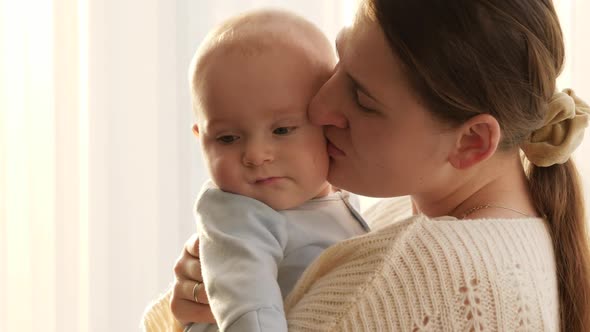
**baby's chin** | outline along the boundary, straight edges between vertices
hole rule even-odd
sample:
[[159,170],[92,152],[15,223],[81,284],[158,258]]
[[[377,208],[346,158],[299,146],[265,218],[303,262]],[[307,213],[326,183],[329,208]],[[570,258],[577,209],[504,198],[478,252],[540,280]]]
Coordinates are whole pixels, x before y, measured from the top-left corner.
[[219,189],[227,192],[252,198],[257,200],[278,211],[293,209],[312,199],[324,197],[334,192],[332,187],[326,180],[312,189],[308,188],[305,189],[300,187],[288,185],[279,189],[274,191],[260,190],[252,190],[252,188],[241,186],[236,187],[232,186],[217,185]]
[[270,198],[266,198],[262,197],[257,199],[277,211],[284,210],[294,209],[308,201],[313,199],[318,198],[324,197],[334,192],[332,185],[327,184],[327,186],[323,187],[321,191],[317,194],[310,197],[280,197],[275,196]]
[[307,200],[303,198],[291,197],[293,196],[285,197],[288,195],[279,195],[277,194],[272,196],[268,195],[257,195],[250,192],[245,192],[242,190],[236,190],[235,188],[231,188],[220,186],[218,186],[219,189],[226,192],[238,195],[249,197],[257,200],[267,205],[275,210],[286,210],[294,208],[304,203]]
[[[308,201],[317,198],[325,197],[334,192],[333,188],[328,182],[324,182],[318,188],[317,186],[315,190],[311,190],[304,193],[301,192],[297,195],[276,195],[269,197],[265,197],[255,198],[277,211],[284,210],[294,209]],[[305,197],[306,194],[310,194]]]
[[262,198],[257,199],[267,205],[273,209],[278,211],[283,210],[287,210],[295,208],[307,201],[306,199],[286,198],[274,197],[268,199]]

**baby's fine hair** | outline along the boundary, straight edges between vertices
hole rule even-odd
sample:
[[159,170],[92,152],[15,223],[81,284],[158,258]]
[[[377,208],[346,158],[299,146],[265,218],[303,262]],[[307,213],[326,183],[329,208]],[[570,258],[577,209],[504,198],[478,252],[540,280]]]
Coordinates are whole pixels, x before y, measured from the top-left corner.
[[287,48],[302,50],[308,59],[321,65],[328,65],[333,66],[335,61],[334,51],[331,44],[327,38],[317,26],[302,17],[288,11],[276,9],[265,9],[243,13],[225,20],[209,32],[195,53],[189,67],[188,77],[194,113],[198,115],[197,111],[200,106],[197,84],[201,78],[201,74],[209,61],[220,56],[237,53],[241,57],[255,56],[268,51]]

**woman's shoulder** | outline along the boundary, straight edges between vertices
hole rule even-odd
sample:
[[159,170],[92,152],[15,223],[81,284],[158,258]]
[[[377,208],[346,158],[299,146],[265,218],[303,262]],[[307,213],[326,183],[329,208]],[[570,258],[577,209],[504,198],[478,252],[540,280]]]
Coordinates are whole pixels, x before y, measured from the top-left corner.
[[[468,251],[470,255],[503,256],[513,257],[520,255],[528,256],[537,253],[542,253],[547,260],[553,257],[552,242],[548,226],[545,220],[538,218],[508,219],[486,219],[462,220],[452,217],[431,218],[423,214],[417,214],[379,225],[372,224],[372,232],[343,241],[327,249],[323,256],[329,256],[331,260],[346,261],[360,259],[369,255],[386,256],[390,258],[394,255],[404,255],[409,250],[422,245],[425,249],[421,256],[431,253],[446,253],[438,259],[449,258],[449,254],[462,255]],[[385,209],[370,211],[365,216],[378,216],[387,215],[389,205]],[[488,263],[484,260],[479,263]]]
[[[546,221],[540,218],[483,219],[476,219],[468,220],[447,216],[432,218],[422,214],[418,214],[395,220],[389,220],[378,225],[380,227],[373,227],[373,231],[364,236],[364,238],[379,237],[385,235],[400,237],[400,234],[404,234],[404,238],[411,236],[433,236],[437,237],[468,236],[472,237],[485,232],[487,238],[510,238],[511,240],[518,239],[526,243],[533,239],[535,243],[539,239],[546,240],[550,240],[549,229]],[[385,219],[387,214],[374,211],[374,215],[368,214],[368,216],[377,216],[382,219]]]
[[412,215],[412,204],[409,196],[404,196],[398,197],[380,199],[362,213],[363,217],[369,224],[372,229],[378,229],[409,217]]
[[[403,290],[414,298],[430,299],[445,309],[445,304],[454,304],[449,310],[456,312],[440,312],[428,319],[450,319],[461,323],[461,318],[470,317],[472,321],[466,320],[452,329],[463,330],[466,325],[478,324],[496,326],[491,330],[518,330],[520,322],[524,320],[523,330],[555,330],[558,319],[558,297],[555,258],[551,236],[545,220],[539,218],[459,220],[451,217],[433,218],[419,215],[408,219],[402,224],[395,224],[377,231],[375,233],[397,234],[395,245],[391,245],[386,253],[380,274],[390,276],[378,282],[380,287]],[[416,309],[422,305],[419,301],[412,300],[402,303]],[[401,305],[396,298],[390,304]],[[466,316],[453,316],[458,312],[463,312]],[[426,313],[435,308],[422,308]],[[503,317],[494,317],[497,311]]]
[[[452,329],[462,330],[471,324],[489,324],[503,330],[514,330],[514,323],[526,318],[531,324],[532,330],[544,330],[543,326],[552,325],[556,318],[557,283],[551,239],[543,220],[537,219],[458,220],[454,218],[429,218],[423,215],[415,215],[331,247],[306,271],[299,288],[287,307],[290,311],[290,328],[300,324],[302,317],[313,313],[307,312],[329,297],[338,295],[334,303],[341,303],[337,308],[324,308],[338,313],[336,319],[331,315],[325,317],[325,325],[352,324],[360,312],[367,317],[379,313],[371,311],[376,303],[383,307],[377,310],[393,315],[385,321],[382,317],[375,317],[374,321],[393,325],[386,329],[403,330],[419,327],[420,322],[426,322],[436,330],[448,322],[458,322]],[[495,321],[492,315],[502,311],[504,321]],[[405,321],[409,312],[418,313],[419,317],[413,317],[414,321]],[[522,312],[519,306],[526,306],[530,312]],[[383,329],[379,326],[371,326],[368,330]],[[514,315],[533,315],[530,317],[518,317]]]
[[554,256],[552,240],[548,226],[545,220],[537,218],[515,219],[494,219],[460,220],[453,217],[430,218],[422,214],[418,214],[380,228],[355,240],[359,243],[352,242],[344,245],[351,245],[353,250],[362,252],[368,249],[364,244],[374,242],[383,243],[382,249],[384,257],[389,260],[396,259],[408,262],[414,260],[431,261],[434,267],[441,264],[447,265],[450,269],[467,267],[474,269],[480,268],[504,270],[506,262],[527,261],[550,268],[554,262]]
[[[537,218],[515,219],[490,219],[462,220],[452,217],[445,217],[431,218],[422,214],[418,214],[381,224],[378,228],[373,222],[373,230],[366,234],[343,241],[329,248],[324,252],[323,256],[328,256],[332,262],[360,259],[369,255],[386,256],[390,258],[394,255],[403,255],[410,248],[414,248],[419,244],[427,249],[424,254],[428,252],[440,252],[460,254],[473,251],[475,255],[512,255],[516,252],[526,255],[530,254],[529,249],[552,256],[552,246],[551,237],[546,222],[542,219]],[[380,214],[376,210],[372,213]]]

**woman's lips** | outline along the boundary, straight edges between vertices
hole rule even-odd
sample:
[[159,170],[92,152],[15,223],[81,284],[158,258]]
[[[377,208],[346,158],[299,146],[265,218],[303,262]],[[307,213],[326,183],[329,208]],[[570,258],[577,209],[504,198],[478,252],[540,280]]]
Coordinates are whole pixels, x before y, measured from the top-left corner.
[[346,155],[343,151],[338,148],[328,140],[327,144],[327,148],[328,154],[332,157],[343,157]]

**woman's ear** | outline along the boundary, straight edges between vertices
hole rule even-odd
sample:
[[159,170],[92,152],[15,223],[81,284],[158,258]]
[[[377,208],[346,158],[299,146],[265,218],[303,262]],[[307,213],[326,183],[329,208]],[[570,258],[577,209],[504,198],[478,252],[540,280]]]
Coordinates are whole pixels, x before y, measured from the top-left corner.
[[459,169],[466,169],[474,165],[487,159],[493,155],[497,149],[501,136],[500,126],[497,120],[492,116],[488,114],[480,114],[470,119],[459,127],[456,145],[449,155],[449,161],[454,168]]
[[195,123],[192,127],[192,131],[195,136],[195,137],[199,138],[199,131],[198,124]]

